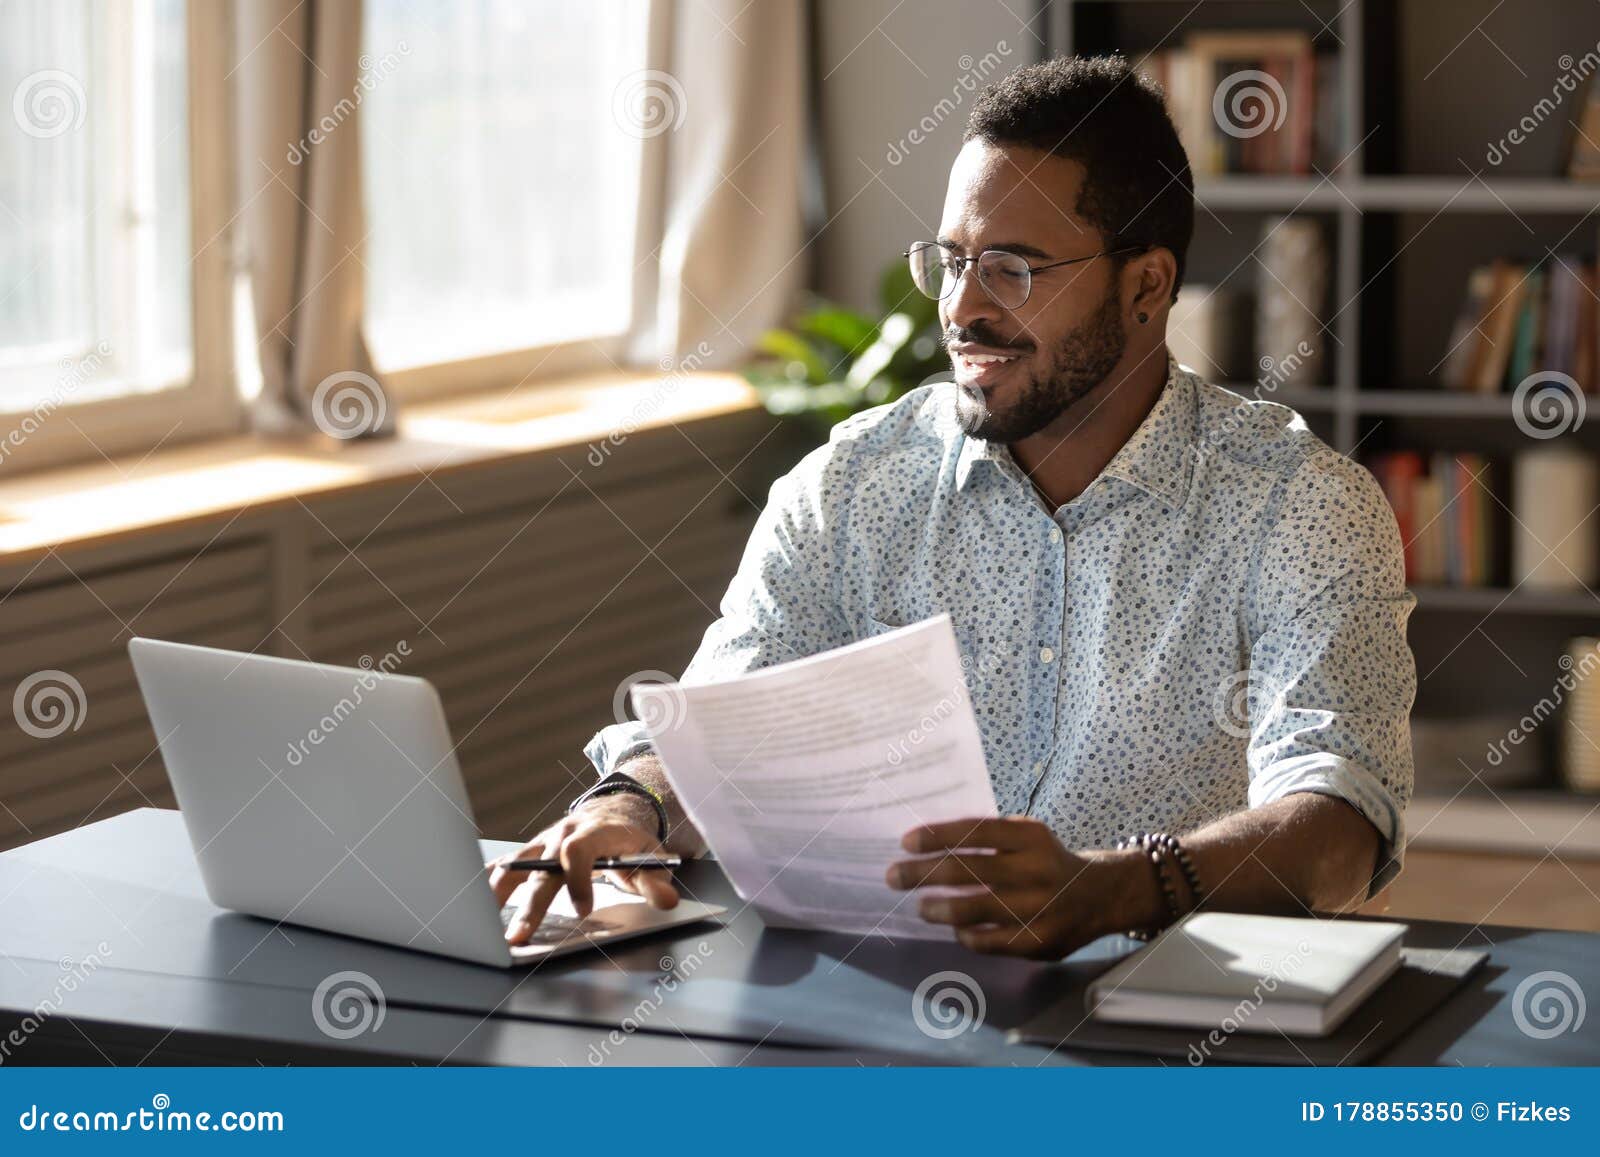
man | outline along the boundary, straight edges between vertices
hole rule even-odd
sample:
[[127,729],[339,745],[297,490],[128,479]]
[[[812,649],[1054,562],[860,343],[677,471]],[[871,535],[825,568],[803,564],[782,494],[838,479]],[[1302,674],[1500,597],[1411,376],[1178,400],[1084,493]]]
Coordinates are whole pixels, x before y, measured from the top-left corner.
[[[1022,69],[983,92],[952,170],[938,238],[908,253],[920,286],[938,299],[955,378],[850,419],[776,486],[720,609],[684,679],[730,678],[947,611],[956,627],[1001,818],[932,824],[905,834],[906,859],[885,869],[918,912],[976,950],[1056,959],[1104,933],[1159,927],[1200,901],[1223,909],[1298,914],[1354,908],[1398,873],[1412,774],[1407,722],[1416,680],[1404,628],[1411,609],[1396,523],[1371,475],[1323,445],[1287,407],[1245,400],[1201,381],[1169,360],[1163,332],[1182,279],[1193,220],[1192,177],[1159,93],[1116,58],[1056,60]],[[587,751],[601,773],[624,773],[516,854],[561,858],[566,875],[541,877],[507,937],[522,941],[564,883],[581,913],[591,906],[590,865],[597,856],[652,850],[703,851],[637,725],[603,729]],[[615,876],[659,907],[678,899],[665,872]],[[1164,864],[1118,841],[1152,831],[1182,836]],[[502,901],[523,877],[495,867],[491,880]]]

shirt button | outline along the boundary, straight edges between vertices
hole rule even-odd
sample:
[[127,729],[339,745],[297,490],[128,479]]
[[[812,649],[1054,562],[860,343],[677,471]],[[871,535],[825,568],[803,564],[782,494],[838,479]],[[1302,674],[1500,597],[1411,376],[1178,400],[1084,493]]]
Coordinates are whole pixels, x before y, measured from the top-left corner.
[[1059,544],[1062,538],[1062,533],[1059,527],[1053,527],[1049,535],[1050,542],[1053,544]]
[[1041,662],[1048,664],[1053,661],[1054,653],[1049,646],[1041,648],[1040,657]]

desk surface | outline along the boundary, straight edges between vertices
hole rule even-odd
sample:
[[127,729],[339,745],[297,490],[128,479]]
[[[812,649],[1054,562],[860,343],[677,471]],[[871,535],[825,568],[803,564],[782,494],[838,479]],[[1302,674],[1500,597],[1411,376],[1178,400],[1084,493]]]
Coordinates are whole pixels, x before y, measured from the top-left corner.
[[[0,854],[0,982],[0,1029],[44,1004],[50,1011],[16,1060],[243,1062],[642,1064],[996,1064],[1148,1063],[1148,1058],[1007,1044],[1006,1030],[1066,998],[1134,943],[1109,937],[1054,965],[979,956],[956,945],[769,929],[739,901],[713,862],[692,863],[679,876],[688,894],[730,907],[725,923],[701,923],[526,969],[503,971],[216,910],[207,900],[177,813],[146,808]],[[1510,1002],[1517,985],[1533,973],[1555,970],[1571,976],[1586,994],[1600,993],[1600,935],[1410,921],[1409,945],[1487,947],[1490,962],[1436,1014],[1382,1058],[1385,1064],[1543,1065],[1600,1063],[1600,1016],[1557,1038],[1537,1039],[1519,1029]],[[342,1040],[318,1028],[311,997],[320,983],[341,970],[365,973],[383,990],[383,1019],[379,1027]],[[983,994],[984,1024],[945,1040],[923,1031],[912,1013],[919,985],[947,970]]]

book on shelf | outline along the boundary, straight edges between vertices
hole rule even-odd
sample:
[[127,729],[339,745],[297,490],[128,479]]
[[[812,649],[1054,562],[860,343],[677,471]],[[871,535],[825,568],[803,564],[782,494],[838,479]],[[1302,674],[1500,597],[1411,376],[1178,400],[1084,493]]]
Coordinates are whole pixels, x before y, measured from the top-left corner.
[[1474,269],[1468,277],[1459,312],[1451,328],[1450,345],[1439,367],[1438,382],[1447,389],[1488,394],[1507,392],[1535,373],[1567,375],[1586,393],[1600,392],[1600,310],[1596,296],[1600,278],[1595,264],[1570,255],[1556,255],[1529,265],[1502,258]]
[[1336,55],[1316,53],[1310,35],[1300,30],[1245,32],[1197,32],[1189,34],[1182,46],[1153,52],[1140,63],[1141,70],[1161,86],[1195,177],[1234,174],[1304,175],[1330,170],[1338,161],[1339,62]]
[[1494,500],[1488,492],[1490,463],[1484,455],[1470,452],[1435,452],[1427,455],[1412,449],[1376,454],[1368,464],[1394,510],[1403,545],[1406,579],[1409,584],[1478,587],[1491,585],[1496,554]]

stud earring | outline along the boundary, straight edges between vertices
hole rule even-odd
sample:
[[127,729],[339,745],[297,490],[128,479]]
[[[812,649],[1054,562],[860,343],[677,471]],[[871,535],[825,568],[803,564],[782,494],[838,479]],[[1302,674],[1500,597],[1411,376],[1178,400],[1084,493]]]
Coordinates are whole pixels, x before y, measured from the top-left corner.
[[1149,319],[1147,313],[1142,311],[1137,314],[1137,319],[1140,324],[1146,324]]

